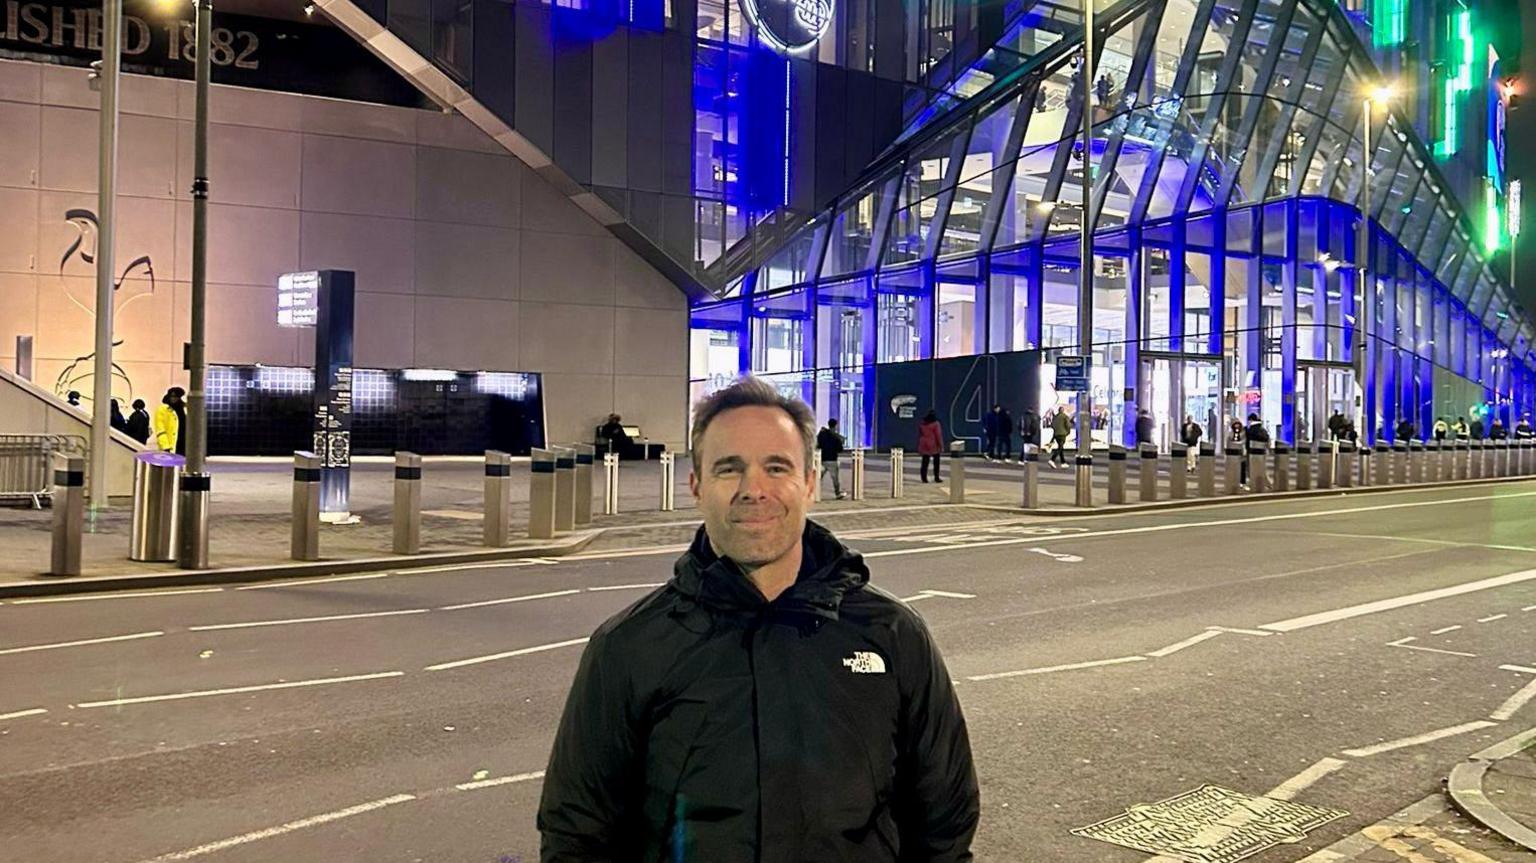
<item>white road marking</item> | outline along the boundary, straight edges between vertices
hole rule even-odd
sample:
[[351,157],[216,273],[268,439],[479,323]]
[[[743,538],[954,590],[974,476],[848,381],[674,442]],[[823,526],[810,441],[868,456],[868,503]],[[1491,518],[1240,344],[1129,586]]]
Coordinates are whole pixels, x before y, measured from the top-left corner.
[[41,708],[30,709],[0,714],[0,721],[13,719],[36,715],[46,714],[48,710]]
[[1268,637],[1277,634],[1269,631],[1250,629],[1215,626],[1209,626],[1206,630],[1260,637]]
[[1067,671],[1148,661],[1145,656],[1130,656],[1118,658],[1004,672],[971,676],[965,679],[975,682],[986,681],[1021,676],[1046,674]]
[[1508,616],[1507,614],[1497,614],[1481,618],[1480,618],[1475,622],[1482,623],[1486,623],[1496,621],[1504,618]]
[[1473,543],[1417,537],[1408,537],[1387,535],[1363,534],[1317,531],[1319,532],[1309,532],[1311,535],[1351,539],[1367,539],[1381,541],[1393,541],[1436,545],[1440,546],[1514,551],[1536,553],[1536,548],[1497,544]]
[[1536,569],[1522,571],[1438,589],[1406,595],[1285,620],[1263,625],[1259,628],[1280,632],[1290,632],[1315,626],[1406,607],[1436,600],[1524,582],[1536,579]]
[[970,594],[930,589],[920,591],[924,594],[939,597],[959,599],[975,599],[976,595]]
[[100,638],[0,649],[0,655],[12,654],[80,646],[133,640],[163,636],[164,631],[151,631],[124,635]]
[[909,604],[913,602],[934,598],[933,595],[921,593],[916,595],[908,597],[901,597],[900,600]]
[[1536,674],[1536,668],[1509,664],[1498,666],[1502,670],[1507,670],[1522,673]]
[[1490,714],[1490,719],[1498,721],[1506,721],[1513,717],[1519,710],[1536,697],[1536,680],[1533,680],[1506,700],[1497,710]]
[[1355,758],[1362,758],[1400,749],[1424,744],[1482,729],[1496,726],[1495,721],[1479,720],[1414,736],[1354,749],[1344,750],[1342,754]]
[[659,587],[665,586],[665,583],[641,583],[637,584],[633,584],[587,587],[586,591],[609,591],[639,589],[653,589]]
[[460,791],[469,791],[540,779],[545,776],[545,771],[532,772],[471,782],[456,785],[455,788]]
[[1536,611],[1536,604],[1531,606],[1524,607],[1521,609],[1523,613],[1524,612]]
[[1345,766],[1348,762],[1330,757],[1326,757],[1315,763],[1302,772],[1280,784],[1270,791],[1265,796],[1272,799],[1288,801],[1321,779]]
[[1431,631],[1430,635],[1439,635],[1458,630],[1463,627],[1460,625],[1453,625]]
[[524,558],[518,558],[499,561],[414,568],[408,571],[414,574],[425,574],[490,569],[515,568],[538,565],[542,562],[547,562],[540,559]]
[[237,587],[236,590],[248,590],[267,589],[300,586],[325,583],[375,579],[389,577],[394,573],[382,572],[353,575],[348,575],[291,581],[280,581]]
[[245,844],[275,837],[307,828],[328,823],[417,799],[415,794],[398,794],[392,796],[298,820],[288,822],[282,825],[236,836],[182,851],[174,852],[153,858],[143,863],[169,863],[191,859]]
[[428,608],[411,609],[298,618],[245,622],[224,624],[189,626],[188,631],[211,631],[324,622],[428,613]]
[[1146,654],[1148,657],[1159,658],[1165,657],[1187,648],[1222,635],[1220,631],[1208,630],[1189,638]]
[[541,645],[505,652],[443,663],[426,667],[425,671],[442,671],[487,662],[583,644],[588,641],[589,637]]
[[118,706],[263,691],[305,687],[400,677],[404,676],[404,672],[393,671],[379,673],[266,684],[149,696],[145,696],[79,703],[71,706],[79,708],[94,708]]
[[14,599],[9,602],[14,605],[54,603],[115,599],[130,599],[146,597],[222,592],[225,588],[219,587],[134,592],[97,594],[85,595]]
[[1070,554],[1053,552],[1043,548],[1033,547],[1027,551],[1052,558],[1060,562],[1069,563],[1079,563],[1085,559],[1081,556]]
[[1389,645],[1411,650],[1471,658],[1476,658],[1478,654],[1407,644],[1393,644]]
[[456,610],[505,604],[571,595],[581,593],[578,588],[558,591],[541,593],[466,603],[440,607],[439,610]]
[[1400,647],[1405,645],[1410,642],[1417,641],[1416,637],[1410,636],[1388,643],[1388,646]]

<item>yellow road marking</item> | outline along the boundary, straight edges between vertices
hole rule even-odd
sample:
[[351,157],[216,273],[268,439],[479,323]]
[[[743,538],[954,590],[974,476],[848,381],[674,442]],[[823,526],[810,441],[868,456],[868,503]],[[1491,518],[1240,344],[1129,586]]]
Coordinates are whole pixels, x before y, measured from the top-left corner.
[[[1362,833],[1384,850],[1390,851],[1410,863],[1499,863],[1492,858],[1470,849],[1440,835],[1432,829],[1421,826],[1399,826],[1377,825],[1363,829]],[[1432,857],[1420,852],[1428,849],[1418,848],[1401,838],[1404,836],[1427,842],[1433,850],[1444,856]]]

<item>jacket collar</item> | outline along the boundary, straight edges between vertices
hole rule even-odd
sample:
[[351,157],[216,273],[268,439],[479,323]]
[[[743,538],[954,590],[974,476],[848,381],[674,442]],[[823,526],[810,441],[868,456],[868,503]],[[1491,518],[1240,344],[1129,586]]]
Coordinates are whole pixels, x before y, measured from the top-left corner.
[[711,546],[704,526],[700,526],[690,547],[676,562],[670,586],[685,597],[714,610],[760,613],[771,610],[791,611],[831,620],[837,620],[842,599],[848,592],[862,588],[869,581],[869,572],[860,554],[847,548],[825,528],[808,519],[802,538],[802,563],[796,582],[772,602],[768,602],[737,564],[728,558],[720,557]]

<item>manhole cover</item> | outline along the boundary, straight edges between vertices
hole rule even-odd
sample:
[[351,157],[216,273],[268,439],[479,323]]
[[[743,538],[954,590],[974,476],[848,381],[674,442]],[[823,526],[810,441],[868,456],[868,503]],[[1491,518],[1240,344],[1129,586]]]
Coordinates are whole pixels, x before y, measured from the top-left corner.
[[1212,785],[1205,785],[1197,789],[1153,804],[1133,806],[1121,815],[1070,832],[1076,835],[1193,863],[1235,863],[1277,845],[1298,842],[1316,828],[1349,814],[1344,811],[1248,795]]

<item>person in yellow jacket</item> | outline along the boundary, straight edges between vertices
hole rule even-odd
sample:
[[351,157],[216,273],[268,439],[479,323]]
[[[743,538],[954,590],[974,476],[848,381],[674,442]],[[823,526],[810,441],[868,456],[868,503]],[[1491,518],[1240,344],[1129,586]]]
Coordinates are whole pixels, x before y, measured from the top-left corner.
[[153,427],[155,443],[158,449],[165,452],[172,452],[185,455],[185,442],[180,432],[185,416],[185,408],[183,400],[185,392],[181,387],[172,387],[167,391],[153,417]]

